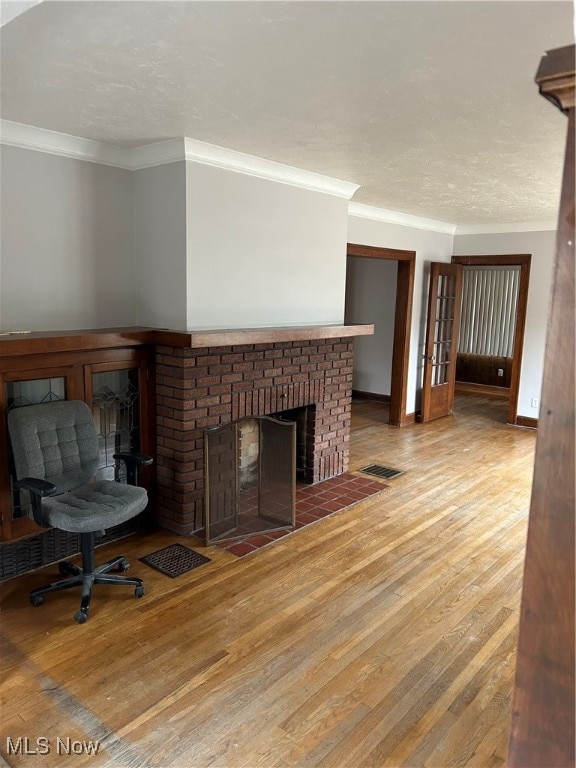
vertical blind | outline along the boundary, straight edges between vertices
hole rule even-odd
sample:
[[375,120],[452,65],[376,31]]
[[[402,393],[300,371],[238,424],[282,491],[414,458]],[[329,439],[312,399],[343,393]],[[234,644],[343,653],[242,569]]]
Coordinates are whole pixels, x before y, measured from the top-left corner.
[[502,266],[498,267],[484,266],[473,267],[465,266],[463,274],[463,291],[461,325],[458,351],[464,353],[512,357],[518,296],[520,271],[520,266]]

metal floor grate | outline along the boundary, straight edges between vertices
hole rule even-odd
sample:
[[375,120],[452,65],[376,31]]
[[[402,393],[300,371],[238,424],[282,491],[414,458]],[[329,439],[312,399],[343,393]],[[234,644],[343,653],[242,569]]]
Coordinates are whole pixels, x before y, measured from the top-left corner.
[[180,544],[173,544],[139,559],[146,564],[171,578],[175,578],[205,563],[210,562],[210,558],[198,553],[191,549]]
[[403,474],[403,471],[395,469],[381,465],[375,464],[371,464],[361,469],[362,472],[379,477],[386,479],[392,479],[398,476]]

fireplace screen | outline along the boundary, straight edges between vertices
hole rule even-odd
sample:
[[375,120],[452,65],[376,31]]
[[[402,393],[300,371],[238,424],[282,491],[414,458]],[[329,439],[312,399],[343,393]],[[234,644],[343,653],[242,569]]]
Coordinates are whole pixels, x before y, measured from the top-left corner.
[[293,422],[263,416],[247,418],[209,429],[205,431],[206,513],[206,542],[242,538],[280,528],[293,527],[295,522],[296,426]]

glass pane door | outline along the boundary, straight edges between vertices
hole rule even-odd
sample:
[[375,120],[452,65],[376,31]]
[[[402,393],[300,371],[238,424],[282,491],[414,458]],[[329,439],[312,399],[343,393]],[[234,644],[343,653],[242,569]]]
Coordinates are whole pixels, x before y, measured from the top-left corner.
[[109,370],[92,373],[92,411],[98,433],[100,453],[100,464],[97,477],[120,481],[125,481],[125,467],[123,462],[116,462],[113,458],[114,453],[133,450],[137,451],[141,450],[140,428],[140,411],[139,368],[127,368],[118,370]]

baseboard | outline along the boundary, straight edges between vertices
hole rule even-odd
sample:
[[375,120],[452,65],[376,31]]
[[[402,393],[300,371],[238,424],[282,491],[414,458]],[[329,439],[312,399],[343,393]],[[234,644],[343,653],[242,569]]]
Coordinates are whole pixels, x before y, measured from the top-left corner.
[[390,403],[390,395],[386,395],[356,390],[352,389],[352,397],[354,398],[386,403]]
[[493,385],[480,384],[469,382],[461,382],[457,381],[455,385],[455,392],[464,392],[487,395],[494,395],[509,398],[510,394],[510,387],[501,387]]
[[515,425],[521,427],[536,429],[538,428],[538,419],[534,418],[517,415]]
[[416,423],[417,419],[417,416],[415,412],[411,412],[413,413],[408,413],[403,416],[400,427],[401,426],[405,426],[407,425]]

